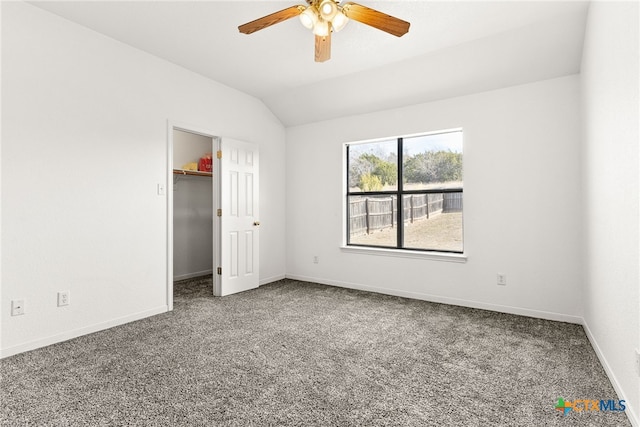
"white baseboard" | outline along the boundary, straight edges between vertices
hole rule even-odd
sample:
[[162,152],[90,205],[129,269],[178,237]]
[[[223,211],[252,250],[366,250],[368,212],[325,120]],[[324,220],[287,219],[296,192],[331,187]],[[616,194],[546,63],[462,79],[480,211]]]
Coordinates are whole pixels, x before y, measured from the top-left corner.
[[422,293],[411,292],[387,288],[382,288],[359,284],[332,280],[327,280],[318,278],[287,274],[286,277],[291,279],[311,282],[346,288],[366,291],[427,301],[432,302],[480,309],[543,319],[578,324],[582,325],[583,321],[581,317],[557,313],[488,303],[434,295]]
[[582,323],[586,334],[603,368],[620,400],[625,400],[626,408],[625,412],[631,423],[635,427],[640,427],[640,419],[632,402],[625,398],[625,394],[622,389],[615,374],[611,368],[601,349],[591,331],[586,320],[583,319]]
[[261,286],[280,280],[284,279],[287,277],[283,274],[281,275],[273,276],[268,278],[262,279],[259,282],[259,286]]
[[0,359],[21,353],[33,350],[69,340],[78,337],[107,329],[169,311],[166,305],[152,309],[100,323],[68,331],[48,337],[32,341],[0,350]]
[[180,275],[174,275],[174,279],[173,277],[174,282],[177,281],[189,279],[202,276],[210,275],[214,274],[212,269],[210,270],[205,270],[197,272],[184,274]]

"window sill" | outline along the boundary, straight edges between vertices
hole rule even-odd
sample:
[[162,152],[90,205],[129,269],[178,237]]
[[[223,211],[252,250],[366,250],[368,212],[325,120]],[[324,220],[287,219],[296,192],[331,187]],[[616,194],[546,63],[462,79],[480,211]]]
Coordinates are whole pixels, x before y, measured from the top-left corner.
[[440,261],[461,263],[465,263],[467,260],[467,254],[449,253],[430,251],[417,251],[397,249],[376,248],[370,247],[348,246],[340,246],[341,252],[381,256],[388,256],[406,258],[423,259]]

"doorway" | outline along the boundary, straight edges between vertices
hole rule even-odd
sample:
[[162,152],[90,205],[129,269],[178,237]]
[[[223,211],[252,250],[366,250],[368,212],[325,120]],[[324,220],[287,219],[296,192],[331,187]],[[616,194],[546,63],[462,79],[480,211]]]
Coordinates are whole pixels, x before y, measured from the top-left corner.
[[[215,136],[210,132],[173,124],[168,122],[168,181],[170,185],[167,200],[167,310],[173,310],[173,280],[212,274],[213,295],[222,296],[257,288],[259,284],[259,151],[256,144]],[[207,168],[207,159],[211,167]]]
[[173,156],[173,276],[174,282],[213,274],[214,253],[213,234],[214,200],[213,176],[211,167],[214,139],[211,137],[174,129],[173,134],[174,149]]
[[219,137],[208,131],[168,123],[168,172],[167,211],[168,215],[167,268],[167,302],[168,310],[173,310],[174,282],[214,274],[219,247],[214,213],[219,202],[216,196],[219,192],[214,182],[215,165],[213,158],[219,144]]

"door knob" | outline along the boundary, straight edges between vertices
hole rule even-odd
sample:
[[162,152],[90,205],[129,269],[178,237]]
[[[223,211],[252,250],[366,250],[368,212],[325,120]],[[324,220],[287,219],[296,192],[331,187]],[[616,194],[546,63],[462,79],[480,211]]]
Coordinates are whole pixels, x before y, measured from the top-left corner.
[[260,224],[260,222],[258,221],[256,221],[252,224],[255,226],[259,226]]

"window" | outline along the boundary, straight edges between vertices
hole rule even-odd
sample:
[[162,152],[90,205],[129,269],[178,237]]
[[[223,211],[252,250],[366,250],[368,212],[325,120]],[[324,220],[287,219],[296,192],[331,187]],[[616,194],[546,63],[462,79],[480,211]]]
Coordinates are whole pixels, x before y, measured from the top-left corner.
[[463,223],[462,219],[463,183],[462,171],[463,135],[461,129],[371,142],[353,143],[346,145],[347,171],[347,194],[346,199],[347,245],[458,253],[463,253]]

